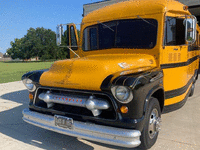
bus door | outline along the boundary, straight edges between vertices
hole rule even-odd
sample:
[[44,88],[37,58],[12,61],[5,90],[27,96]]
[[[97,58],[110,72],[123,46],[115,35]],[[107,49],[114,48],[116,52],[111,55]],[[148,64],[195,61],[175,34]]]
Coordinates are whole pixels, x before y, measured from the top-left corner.
[[164,75],[164,79],[165,99],[166,99],[165,104],[168,105],[175,103],[181,100],[177,99],[172,99],[178,96],[183,94],[180,90],[186,85],[188,81],[187,72],[187,66],[186,64],[188,56],[187,55],[188,50],[188,46],[185,41],[185,27],[183,23],[184,19],[172,17],[166,17],[165,24],[165,33],[163,50],[162,55],[162,61],[161,68],[163,69]]

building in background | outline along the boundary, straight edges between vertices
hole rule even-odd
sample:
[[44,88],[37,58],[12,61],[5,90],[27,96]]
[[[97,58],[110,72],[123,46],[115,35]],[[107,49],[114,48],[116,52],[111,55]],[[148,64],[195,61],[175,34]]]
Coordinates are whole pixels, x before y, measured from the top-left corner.
[[197,17],[197,19],[199,22],[198,24],[200,25],[200,0],[179,0],[180,2],[188,6],[189,6],[189,10],[191,13]]
[[0,58],[3,58],[3,53],[0,52]]
[[4,54],[0,52],[0,62],[3,61],[11,61],[12,60],[10,56],[6,53]]

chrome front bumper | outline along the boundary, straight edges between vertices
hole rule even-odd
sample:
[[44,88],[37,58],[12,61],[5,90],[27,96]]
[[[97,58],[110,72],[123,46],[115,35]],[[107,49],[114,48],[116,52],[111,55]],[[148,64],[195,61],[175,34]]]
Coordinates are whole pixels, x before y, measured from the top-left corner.
[[23,120],[29,123],[42,128],[57,132],[59,133],[77,137],[93,141],[95,141],[112,145],[127,147],[131,148],[139,146],[141,142],[140,143],[140,138],[141,132],[137,130],[125,129],[118,128],[99,125],[77,121],[73,121],[73,129],[68,129],[59,127],[55,125],[54,117],[52,116],[47,115],[38,113],[33,111],[31,111],[28,109],[24,109],[22,113],[23,113]]

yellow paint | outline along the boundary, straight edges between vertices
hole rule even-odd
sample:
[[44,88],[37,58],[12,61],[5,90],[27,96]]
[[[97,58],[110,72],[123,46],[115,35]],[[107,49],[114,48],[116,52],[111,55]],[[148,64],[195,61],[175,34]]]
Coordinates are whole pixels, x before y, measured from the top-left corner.
[[164,75],[163,81],[164,85],[165,92],[166,91],[168,91],[177,89],[182,87],[186,85],[188,80],[187,75],[187,67],[177,67],[179,68],[163,69]]
[[185,93],[179,96],[165,100],[165,106],[171,105],[182,101],[182,99],[183,101],[186,95],[189,91],[192,85],[193,84],[191,84],[188,89]]
[[[131,54],[127,55],[117,54],[108,54],[106,55],[91,55],[86,57],[67,60],[59,61],[54,63],[47,73],[46,71],[41,77],[40,80],[40,84],[44,86],[51,86],[56,87],[76,89],[95,90],[100,90],[101,83],[102,83],[105,78],[111,74],[113,74],[119,72],[132,70],[137,69],[137,71],[144,71],[144,68],[148,69],[155,68],[156,66],[155,60],[152,56],[148,55]],[[123,63],[122,67],[119,66]],[[123,68],[123,64],[124,66],[126,68]],[[122,72],[125,73],[127,72]]]

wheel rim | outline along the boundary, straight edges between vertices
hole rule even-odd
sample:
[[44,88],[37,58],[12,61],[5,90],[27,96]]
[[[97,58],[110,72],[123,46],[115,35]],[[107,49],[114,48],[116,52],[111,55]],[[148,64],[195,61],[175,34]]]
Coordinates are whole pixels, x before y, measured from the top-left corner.
[[192,87],[192,91],[193,91],[195,86],[193,82]]
[[158,110],[155,108],[154,108],[151,113],[149,121],[149,126],[148,133],[150,138],[153,139],[156,135],[161,129],[161,118],[159,117]]

